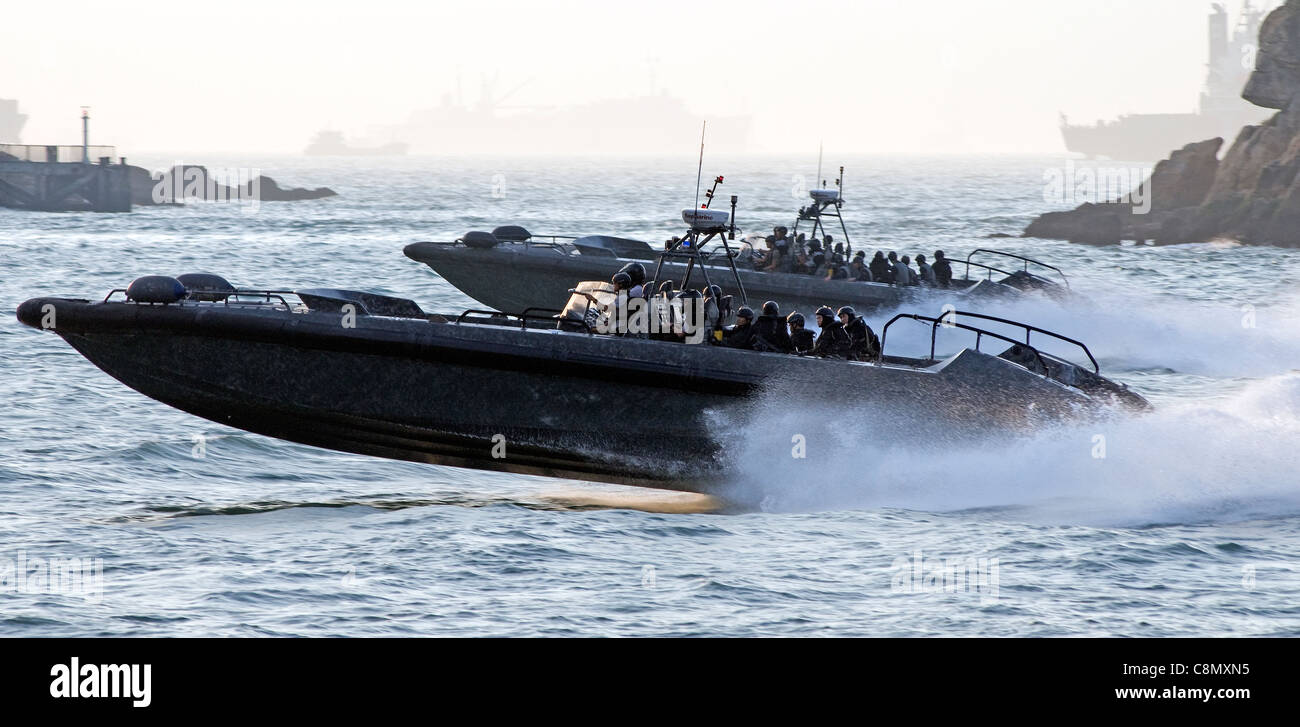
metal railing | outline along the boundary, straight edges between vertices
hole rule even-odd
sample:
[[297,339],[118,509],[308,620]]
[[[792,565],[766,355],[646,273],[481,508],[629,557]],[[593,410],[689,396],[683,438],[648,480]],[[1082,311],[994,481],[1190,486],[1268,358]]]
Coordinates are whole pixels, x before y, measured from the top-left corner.
[[0,154],[15,158],[10,160],[0,155],[0,161],[15,161],[71,163],[89,162],[94,163],[104,157],[116,159],[116,148],[112,146],[93,145],[86,149],[79,145],[36,145],[0,144]]
[[[485,323],[493,325],[508,325],[512,327],[517,324],[521,330],[527,330],[529,320],[543,321],[554,327],[561,323],[583,324],[581,321],[562,319],[556,317],[564,312],[562,310],[538,307],[531,307],[518,314],[482,309],[467,309],[455,319],[454,324],[469,323]],[[472,320],[470,316],[478,316],[480,320]],[[584,325],[588,333],[592,332],[590,328]]]
[[987,336],[1017,346],[1023,346],[1034,354],[1036,360],[1042,368],[1042,375],[1047,376],[1050,370],[1041,353],[1034,347],[1003,335],[952,321],[950,315],[938,317],[926,316],[918,314],[898,314],[884,325],[881,334],[881,356],[883,360],[887,339],[888,330],[894,323],[902,319],[908,319],[931,323],[931,344],[929,360],[936,361],[936,347],[937,331],[940,326],[961,329],[976,333],[976,341],[975,350],[979,352],[983,337]]
[[1060,268],[1025,256],[992,249],[978,248],[969,253],[966,260],[967,268],[967,276],[969,280],[969,265],[998,270],[990,266],[974,263],[970,260],[977,254],[982,253],[1010,258],[1023,262],[1023,271],[1028,273],[1030,264],[1055,272],[1067,289],[1070,287],[1068,279]]
[[[231,291],[203,289],[187,290],[187,296],[179,299],[175,302],[167,305],[182,305],[188,303],[212,303],[219,302],[210,300],[206,301],[189,297],[189,293],[194,293],[206,295],[220,295],[225,296],[219,301],[227,306],[232,306],[231,298],[237,299],[233,305],[241,305],[239,299],[259,299],[255,301],[248,301],[242,305],[257,305],[270,304],[275,301],[291,312],[294,308],[284,296],[288,295],[297,297],[297,292],[286,290],[260,290],[238,289]],[[127,288],[112,289],[101,302],[108,303],[115,294],[121,293],[126,302],[138,305],[163,305],[158,303],[142,303],[126,297]]]
[[[1076,346],[1083,351],[1092,365],[1095,373],[1100,373],[1099,364],[1087,346],[1082,342],[1051,331],[1017,321],[979,313],[959,311],[952,311],[946,314],[949,318],[957,316],[986,320],[1023,329],[1025,333],[1024,345],[1029,346],[1031,334],[1035,332]],[[1048,354],[1043,355],[1068,363],[1071,363],[1059,357]]]

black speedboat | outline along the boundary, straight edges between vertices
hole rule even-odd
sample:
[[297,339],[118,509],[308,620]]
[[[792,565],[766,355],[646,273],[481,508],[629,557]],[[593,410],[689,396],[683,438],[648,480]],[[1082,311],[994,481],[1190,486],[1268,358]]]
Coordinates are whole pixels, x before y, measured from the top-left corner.
[[[37,297],[21,304],[16,315],[26,325],[55,332],[100,369],[146,396],[215,422],[273,437],[348,452],[470,468],[574,478],[704,492],[727,474],[730,464],[719,443],[748,418],[761,415],[766,397],[792,398],[805,408],[840,403],[846,390],[871,403],[886,424],[896,412],[923,412],[936,433],[971,428],[1028,429],[1121,407],[1145,409],[1143,398],[1097,373],[1095,363],[1083,367],[1043,352],[1032,343],[1059,336],[1033,327],[959,312],[956,319],[900,314],[881,331],[887,354],[878,362],[819,359],[597,333],[611,293],[598,282],[574,293],[564,311],[524,310],[515,315],[473,310],[451,315],[428,314],[411,300],[347,290],[241,290],[213,275],[175,277],[146,276],[100,300]],[[973,335],[975,346],[950,355],[895,356],[887,350],[895,325],[909,321],[929,327],[932,338],[955,328]],[[1010,324],[1019,332],[1014,338],[984,326]]]
[[[506,225],[490,231],[473,231],[453,241],[419,241],[404,247],[405,256],[427,265],[450,284],[478,302],[500,311],[561,307],[574,280],[604,280],[628,262],[654,260],[662,251],[643,241],[607,235],[567,236],[534,236],[520,225]],[[735,249],[703,249],[698,264],[728,273],[733,265],[739,270],[738,284],[752,301],[776,300],[784,310],[810,312],[831,300],[864,311],[922,305],[937,307],[948,303],[962,308],[994,298],[1015,298],[1027,294],[1043,294],[1059,299],[1069,295],[1069,281],[1059,268],[1028,257],[991,249],[973,249],[965,259],[952,262],[955,276],[949,289],[830,279],[806,274],[760,271],[735,263],[736,258],[746,258],[761,238],[752,236]],[[828,220],[838,222],[838,232],[850,256],[853,248],[840,212],[844,202],[840,188],[811,190],[812,203],[800,209],[791,234],[797,236],[801,222],[810,225],[810,239],[828,239]],[[678,280],[687,272],[685,262],[669,261],[663,270],[666,276]]]

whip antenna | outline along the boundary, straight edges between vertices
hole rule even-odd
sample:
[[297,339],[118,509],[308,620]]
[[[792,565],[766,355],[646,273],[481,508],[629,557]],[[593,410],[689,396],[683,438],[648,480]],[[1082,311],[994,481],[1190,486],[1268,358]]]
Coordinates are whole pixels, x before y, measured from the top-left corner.
[[819,141],[819,153],[818,168],[817,175],[814,181],[815,184],[820,182],[822,172],[823,150],[823,142]]
[[697,181],[695,203],[695,208],[699,209],[699,194],[702,175],[702,162],[704,150],[705,136],[707,121],[702,121],[701,141],[700,146],[699,163],[697,169]]

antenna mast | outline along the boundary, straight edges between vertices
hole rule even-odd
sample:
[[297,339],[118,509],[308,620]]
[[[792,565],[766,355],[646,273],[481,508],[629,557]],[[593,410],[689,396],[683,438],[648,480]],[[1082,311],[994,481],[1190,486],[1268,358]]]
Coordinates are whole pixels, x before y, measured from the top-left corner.
[[702,174],[702,162],[704,150],[705,134],[707,119],[702,124],[700,148],[699,161],[697,169],[697,180],[695,202],[695,208],[699,209],[699,193]]
[[822,184],[821,180],[824,144],[819,140],[819,150],[818,169],[816,178],[814,181],[815,184]]

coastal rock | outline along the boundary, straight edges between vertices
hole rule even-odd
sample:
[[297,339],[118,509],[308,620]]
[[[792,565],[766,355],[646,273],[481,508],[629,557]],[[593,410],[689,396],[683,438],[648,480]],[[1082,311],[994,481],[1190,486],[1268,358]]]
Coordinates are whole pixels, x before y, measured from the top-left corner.
[[273,178],[264,175],[232,185],[220,184],[215,177],[210,178],[206,167],[195,165],[179,165],[157,176],[145,169],[133,166],[129,168],[132,205],[182,204],[188,200],[221,201],[235,201],[256,199],[260,202],[310,200],[338,195],[327,187],[311,189],[281,187]]
[[1198,206],[1204,202],[1215,179],[1219,164],[1217,156],[1224,140],[1218,138],[1187,145],[1156,165],[1151,175],[1141,186],[1137,195],[1097,204],[1086,203],[1075,210],[1047,213],[1034,220],[1024,232],[1024,236],[1066,240],[1077,243],[1099,245],[1118,244],[1125,239],[1142,241],[1159,238],[1170,216],[1177,211]]
[[1300,246],[1300,0],[1289,0],[1270,14],[1261,28],[1255,69],[1242,96],[1256,105],[1280,110],[1264,124],[1245,126],[1221,161],[1217,157],[1223,140],[1217,139],[1190,144],[1156,166],[1142,190],[1151,203],[1148,214],[1138,214],[1133,204],[1123,200],[1042,215],[1031,223],[1023,235],[1110,245],[1125,240],[1154,240],[1156,244],[1174,244],[1228,238],[1251,244]]

